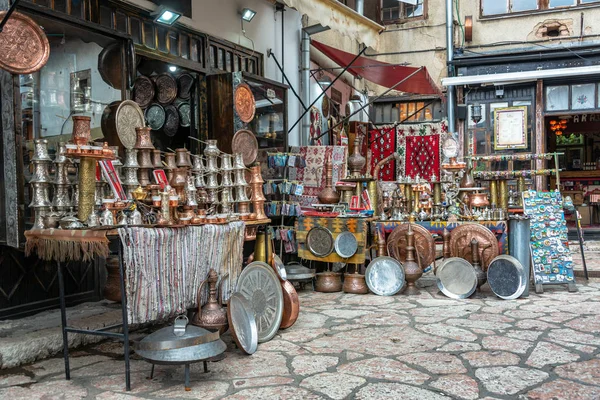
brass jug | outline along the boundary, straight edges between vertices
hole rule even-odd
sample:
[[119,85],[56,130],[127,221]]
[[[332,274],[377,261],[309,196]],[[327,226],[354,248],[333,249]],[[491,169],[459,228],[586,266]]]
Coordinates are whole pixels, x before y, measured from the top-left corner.
[[403,294],[410,295],[416,295],[420,294],[420,292],[416,285],[416,281],[423,275],[423,271],[416,262],[414,256],[414,232],[410,223],[406,236],[407,240],[406,253],[406,260],[403,266],[405,273],[405,278],[407,283],[407,287]]
[[[212,331],[218,331],[220,335],[226,332],[228,328],[228,323],[227,312],[219,300],[219,296],[222,295],[222,284],[228,276],[228,274],[223,277],[217,290],[218,277],[215,270],[211,268],[207,279],[203,281],[199,289],[197,298],[198,306],[198,311],[192,319],[192,324]],[[201,306],[202,293],[205,285],[208,281],[209,287],[209,297],[207,303],[203,306]]]

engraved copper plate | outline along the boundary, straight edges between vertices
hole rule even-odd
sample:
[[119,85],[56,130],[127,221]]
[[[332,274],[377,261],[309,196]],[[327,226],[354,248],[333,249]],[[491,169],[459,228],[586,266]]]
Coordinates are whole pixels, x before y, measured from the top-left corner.
[[232,139],[232,153],[241,153],[246,166],[249,166],[255,162],[258,154],[258,144],[257,140],[255,136],[252,132],[248,130],[242,129],[235,133]]
[[269,341],[279,330],[282,319],[284,306],[282,288],[280,282],[271,266],[263,262],[255,261],[244,268],[239,276],[236,290],[247,298],[250,303],[255,316],[258,333],[258,343]]
[[116,118],[116,129],[118,137],[125,148],[130,149],[134,147],[137,139],[136,128],[145,126],[144,118],[144,114],[138,104],[130,100],[126,100],[121,102],[120,106],[118,108]]
[[[48,60],[50,52],[50,48],[48,40],[45,34],[39,26],[30,18],[18,12],[14,12],[5,25],[2,33],[0,33],[0,63],[0,68],[14,74],[27,74],[35,72],[39,70],[45,65]],[[0,21],[5,17],[6,11],[0,12]]]
[[480,260],[482,268],[486,270],[491,261],[499,255],[499,248],[496,236],[486,227],[482,225],[474,223],[466,223],[455,228],[451,231],[450,242],[450,252],[452,257],[460,257],[472,263],[471,245],[470,244],[473,239],[476,239],[479,243]]
[[256,323],[250,302],[241,293],[235,292],[230,297],[227,309],[227,316],[232,335],[239,348],[246,354],[252,354],[257,351],[258,343],[258,335]]
[[178,97],[185,100],[189,99],[191,95],[191,91],[194,83],[194,77],[190,74],[184,73],[179,75],[177,79],[178,91]]
[[330,109],[330,104],[329,97],[326,95],[324,95],[322,101],[321,110],[323,118],[327,119],[329,117]]
[[293,326],[297,319],[299,315],[300,308],[299,299],[296,291],[293,284],[288,281],[285,281],[281,283],[283,295],[284,310],[281,324],[279,329],[285,329]]
[[326,257],[331,254],[334,249],[334,240],[331,232],[327,229],[323,227],[313,227],[308,233],[306,237],[306,244],[309,251],[313,254],[318,257]]
[[156,99],[160,104],[164,105],[172,103],[176,99],[177,95],[177,82],[170,74],[164,73],[159,75],[155,77],[156,93]]
[[180,119],[179,117],[179,113],[176,107],[172,105],[168,105],[164,107],[165,113],[165,122],[163,128],[164,133],[168,136],[172,137],[176,134],[179,128]]
[[155,88],[154,83],[151,79],[143,75],[136,78],[134,85],[133,100],[142,108],[148,107],[151,103],[155,95]]
[[165,123],[165,110],[159,103],[154,103],[147,108],[145,112],[145,117],[148,124],[154,131],[162,129]]
[[[434,262],[435,258],[435,245],[434,240],[430,232],[422,226],[416,224],[412,224],[414,234],[417,263],[423,270]],[[406,248],[407,244],[406,235],[408,231],[408,224],[402,224],[394,229],[387,239],[387,247],[388,255],[403,263],[406,261]]]
[[191,108],[189,103],[185,102],[180,104],[177,108],[179,114],[180,122],[180,126],[185,127],[189,127],[191,124]]
[[255,113],[255,99],[250,87],[246,84],[242,84],[244,83],[238,85],[235,91],[234,96],[234,103],[235,109],[239,117],[243,122],[248,123],[252,121],[254,117]]

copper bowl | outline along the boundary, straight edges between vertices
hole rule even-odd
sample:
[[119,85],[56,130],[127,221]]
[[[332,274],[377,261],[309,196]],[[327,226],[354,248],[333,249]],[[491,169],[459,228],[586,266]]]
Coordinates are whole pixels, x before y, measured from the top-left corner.
[[315,291],[320,292],[329,293],[334,292],[338,292],[342,291],[341,273],[333,272],[323,272],[315,274],[317,275],[315,287]]
[[296,291],[292,283],[286,280],[281,283],[283,295],[283,299],[284,307],[282,320],[280,325],[280,329],[285,329],[291,327],[296,321],[299,315],[300,308],[299,305],[299,299]]
[[344,276],[343,290],[345,293],[360,294],[367,294],[369,290],[365,280],[365,276],[361,274],[355,274],[357,273],[350,274],[346,273]]
[[480,207],[485,207],[489,206],[489,202],[487,194],[483,193],[472,193],[470,194],[469,195],[469,203],[471,207],[482,208]]

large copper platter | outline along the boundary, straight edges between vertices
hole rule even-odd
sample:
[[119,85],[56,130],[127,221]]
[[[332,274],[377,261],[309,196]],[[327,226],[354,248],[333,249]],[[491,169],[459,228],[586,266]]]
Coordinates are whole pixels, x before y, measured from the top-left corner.
[[246,84],[242,83],[236,87],[234,94],[234,106],[237,113],[241,121],[248,123],[252,121],[254,117],[255,113],[255,99],[250,87]]
[[141,108],[145,108],[149,106],[152,102],[154,98],[155,94],[155,84],[151,79],[146,76],[141,76],[137,77],[134,84],[133,99]]
[[232,139],[232,153],[241,153],[246,166],[249,166],[255,162],[258,154],[258,143],[255,135],[250,131],[245,129],[241,129],[235,133]]
[[236,292],[231,295],[228,303],[227,312],[228,321],[233,338],[238,347],[246,354],[252,354],[257,351],[258,343],[258,334],[255,317],[250,302],[240,293]]
[[[432,234],[425,228],[416,224],[412,224],[412,229],[414,233],[417,263],[423,270],[435,261],[435,244]],[[388,255],[403,263],[406,261],[406,248],[407,244],[406,235],[408,231],[408,224],[403,224],[396,227],[389,236],[387,240],[387,247]]]
[[279,329],[285,329],[291,327],[296,321],[299,315],[300,308],[299,305],[299,299],[296,291],[292,283],[288,281],[281,282],[283,297],[283,301],[284,307],[282,321]]
[[455,228],[451,231],[450,242],[450,249],[451,257],[459,257],[464,259],[472,264],[471,241],[475,238],[479,243],[480,261],[483,269],[486,270],[491,261],[499,255],[499,248],[496,236],[486,227],[482,225],[474,223],[466,223]]
[[156,99],[160,104],[165,105],[172,103],[176,99],[177,95],[177,82],[169,73],[164,73],[157,76],[154,80],[156,87]]
[[[47,63],[50,52],[50,48],[48,40],[45,34],[36,22],[30,18],[18,12],[13,12],[0,34],[0,68],[1,68],[13,74],[27,74],[35,72],[39,70]],[[0,21],[6,16],[6,10],[0,13]]]

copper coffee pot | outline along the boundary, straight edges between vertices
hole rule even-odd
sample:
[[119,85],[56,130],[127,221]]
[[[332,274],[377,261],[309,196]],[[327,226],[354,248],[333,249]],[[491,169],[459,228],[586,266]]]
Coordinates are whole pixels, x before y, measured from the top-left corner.
[[415,249],[414,244],[414,233],[412,229],[412,224],[409,223],[409,227],[406,236],[407,240],[406,255],[406,260],[403,266],[405,274],[405,278],[407,282],[407,287],[403,294],[410,295],[418,295],[420,292],[416,286],[416,282],[423,274],[423,272],[419,266],[415,261],[414,254]]
[[[228,321],[226,308],[220,303],[219,298],[222,294],[222,287],[223,283],[228,276],[227,273],[222,279],[217,289],[218,276],[215,270],[211,268],[207,279],[202,282],[199,289],[197,297],[198,311],[192,319],[192,324],[212,331],[218,331],[220,335],[226,332],[228,328]],[[204,287],[208,281],[209,287],[209,295],[207,303],[201,307],[202,296]]]
[[328,159],[326,166],[326,183],[325,187],[321,191],[318,196],[319,202],[322,204],[334,204],[339,203],[340,198],[340,194],[333,189],[332,180],[333,172],[333,168],[331,160],[332,159]]
[[135,149],[144,149],[153,150],[154,146],[152,143],[150,135],[151,128],[146,126],[146,127],[135,127],[136,135],[136,142],[134,146]]
[[185,167],[192,167],[192,165],[189,151],[187,149],[183,148],[178,148],[180,149],[176,149],[176,166],[180,168]]

